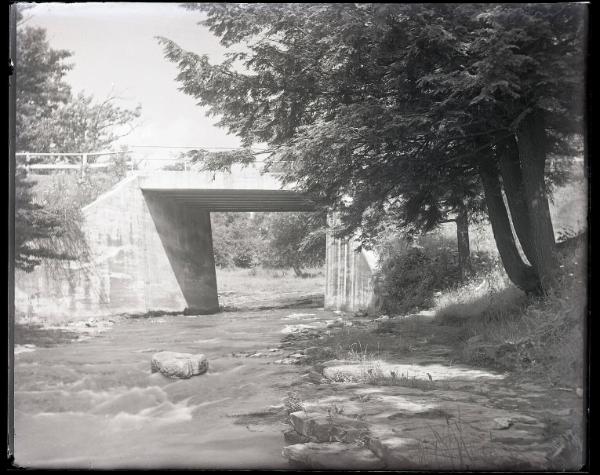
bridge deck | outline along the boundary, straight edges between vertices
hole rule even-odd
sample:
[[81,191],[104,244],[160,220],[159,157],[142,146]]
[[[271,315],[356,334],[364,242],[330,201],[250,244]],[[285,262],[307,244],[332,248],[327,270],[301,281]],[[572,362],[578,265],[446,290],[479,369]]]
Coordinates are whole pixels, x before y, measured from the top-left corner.
[[172,200],[178,204],[183,206],[196,208],[208,211],[222,212],[229,211],[267,212],[278,211],[312,211],[316,209],[314,204],[300,194],[292,191],[282,190],[251,190],[221,189],[217,190],[179,189],[151,189],[145,188],[141,190],[146,195],[150,195],[159,198]]
[[314,203],[301,194],[286,188],[275,174],[263,173],[255,167],[239,167],[231,172],[163,171],[140,175],[138,179],[139,186],[144,195],[173,201],[180,205],[210,211],[312,211],[316,209]]

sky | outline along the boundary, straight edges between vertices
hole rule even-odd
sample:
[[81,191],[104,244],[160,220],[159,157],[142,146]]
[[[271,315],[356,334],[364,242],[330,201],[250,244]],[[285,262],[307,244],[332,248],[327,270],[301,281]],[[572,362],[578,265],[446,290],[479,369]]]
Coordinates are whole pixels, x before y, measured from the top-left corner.
[[[30,18],[26,24],[45,28],[51,48],[70,50],[73,54],[69,61],[75,66],[65,77],[76,93],[82,90],[100,99],[105,98],[112,90],[125,99],[121,104],[132,108],[139,104],[143,107],[140,125],[129,135],[120,140],[121,144],[146,147],[133,149],[155,156],[158,150],[147,146],[192,147],[239,147],[239,140],[214,125],[219,118],[205,116],[205,109],[197,106],[194,98],[179,91],[175,78],[177,74],[176,65],[166,60],[155,36],[163,36],[174,41],[186,50],[208,55],[211,61],[222,61],[226,50],[206,28],[197,24],[202,18],[202,13],[187,10],[174,3],[47,3],[35,5],[24,14]],[[162,149],[159,153],[166,154],[168,149]]]

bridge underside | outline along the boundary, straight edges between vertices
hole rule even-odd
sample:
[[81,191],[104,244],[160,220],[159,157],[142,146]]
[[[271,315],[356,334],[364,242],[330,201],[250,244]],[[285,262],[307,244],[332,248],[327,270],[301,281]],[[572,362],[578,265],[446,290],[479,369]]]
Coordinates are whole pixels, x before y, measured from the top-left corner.
[[186,310],[191,313],[208,314],[218,312],[219,308],[210,216],[210,212],[268,212],[315,211],[315,205],[298,193],[286,190],[224,189],[176,189],[143,187],[141,190],[168,259],[186,303]]
[[316,207],[313,203],[296,192],[284,190],[241,190],[221,189],[217,190],[203,189],[162,189],[142,188],[143,196],[161,200],[168,200],[179,206],[183,206],[203,211],[226,212],[265,212],[314,211]]

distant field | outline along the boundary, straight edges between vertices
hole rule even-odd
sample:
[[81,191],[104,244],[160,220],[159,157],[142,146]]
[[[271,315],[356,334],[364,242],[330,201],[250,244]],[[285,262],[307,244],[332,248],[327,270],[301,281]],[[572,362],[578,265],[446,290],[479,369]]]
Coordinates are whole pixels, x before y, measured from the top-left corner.
[[309,277],[296,277],[292,269],[286,270],[266,269],[262,268],[246,269],[237,268],[229,269],[216,268],[218,292],[220,304],[226,306],[246,306],[267,305],[271,303],[323,296],[325,283],[325,268],[309,269],[305,270]]

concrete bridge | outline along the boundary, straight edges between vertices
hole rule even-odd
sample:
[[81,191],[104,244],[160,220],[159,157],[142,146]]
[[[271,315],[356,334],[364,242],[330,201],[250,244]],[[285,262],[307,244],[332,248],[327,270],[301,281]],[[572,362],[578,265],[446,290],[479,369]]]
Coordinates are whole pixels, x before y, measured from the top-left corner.
[[[89,257],[86,262],[66,262],[58,273],[55,262],[52,270],[44,264],[30,276],[17,276],[17,308],[27,306],[28,314],[106,314],[126,312],[179,311],[186,309],[191,313],[208,314],[219,310],[210,216],[211,212],[241,211],[258,212],[313,211],[315,205],[303,195],[283,187],[277,175],[265,173],[255,166],[246,167],[234,166],[231,172],[166,171],[162,170],[134,173],[83,209],[85,234],[89,248]],[[327,233],[325,304],[327,308],[354,310],[368,308],[373,302],[371,279],[374,262],[373,257],[361,251],[356,252],[352,241],[335,239]]]

